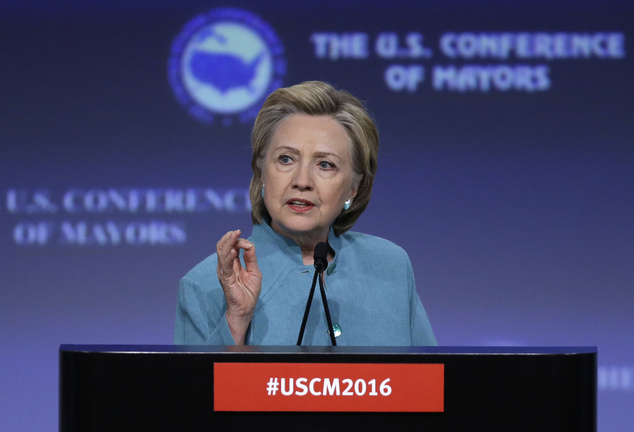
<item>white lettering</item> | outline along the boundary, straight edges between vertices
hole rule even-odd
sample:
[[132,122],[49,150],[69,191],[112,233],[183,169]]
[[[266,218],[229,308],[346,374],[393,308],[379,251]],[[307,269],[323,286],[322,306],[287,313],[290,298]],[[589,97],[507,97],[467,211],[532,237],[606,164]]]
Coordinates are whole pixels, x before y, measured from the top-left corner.
[[[94,214],[107,213],[129,213],[133,214],[142,212],[149,213],[188,213],[212,211],[242,212],[251,210],[249,195],[248,189],[232,189],[221,191],[213,189],[192,189],[93,189],[85,191],[80,189],[71,189],[62,196],[62,204],[65,211],[69,213],[90,213]],[[8,197],[8,201],[12,208],[18,208],[20,199],[18,195],[13,194]],[[46,197],[39,197],[40,205],[46,204]]]
[[160,221],[140,222],[121,222],[109,221],[98,223],[90,223],[85,221],[73,222],[63,221],[60,226],[60,244],[65,245],[88,246],[116,246],[121,244],[134,245],[180,245],[186,241],[186,231],[180,223],[169,223]]
[[307,378],[298,378],[296,381],[296,385],[298,389],[301,389],[301,391],[297,391],[295,394],[298,396],[303,396],[307,394],[308,393],[308,389],[305,383],[307,382]]
[[339,378],[334,378],[331,383],[331,381],[328,377],[324,379],[323,389],[323,393],[326,397],[326,395],[331,395],[329,396],[335,395],[339,396],[340,394],[340,387]]
[[[304,396],[310,394],[312,396],[355,396],[362,397],[366,395],[373,396],[378,396],[377,389],[377,381],[375,378],[368,381],[362,378],[354,380],[347,378],[341,381],[346,386],[344,391],[340,392],[340,378],[321,378],[317,377],[309,378],[304,377],[296,378],[287,378],[271,377],[267,383],[266,390],[269,396],[275,396],[279,390],[283,396]],[[379,391],[382,396],[388,396],[392,393],[392,389],[389,383],[391,379],[386,377],[381,383],[379,387]],[[323,387],[319,386],[323,381]]]
[[403,65],[392,65],[387,68],[385,72],[385,81],[389,88],[394,91],[399,91],[406,90],[409,92],[414,92],[417,90],[418,86],[424,79],[424,67],[419,65],[401,66]]
[[431,57],[432,53],[429,49],[424,46],[423,42],[424,36],[419,33],[409,33],[406,37],[406,44],[409,49],[409,58],[414,58]]
[[321,379],[319,378],[313,378],[310,382],[309,387],[310,393],[315,396],[320,396],[322,393],[315,390],[314,385],[315,387],[315,383],[321,382]]
[[365,380],[361,379],[356,379],[354,387],[355,393],[357,396],[361,396],[365,395],[367,387]]
[[342,393],[343,396],[353,396],[354,394],[352,391],[353,386],[354,384],[352,380],[350,379],[345,379],[341,382],[344,384],[347,384],[347,386]]
[[380,384],[379,389],[380,393],[384,396],[388,396],[392,393],[392,389],[390,385],[388,384],[391,379],[387,378]]
[[460,67],[451,66],[435,66],[433,70],[433,86],[436,91],[444,90],[464,92],[471,91],[487,92],[491,90],[504,91],[522,91],[531,92],[548,90],[550,86],[549,70],[548,66],[537,66],[517,65],[513,66],[505,65],[490,66],[468,65]]
[[288,388],[285,387],[286,380],[285,378],[281,378],[281,393],[285,396],[289,396],[293,394],[294,389],[293,382],[293,378],[289,378],[288,381],[289,381]]
[[385,58],[389,59],[394,58],[398,55],[399,51],[399,44],[398,35],[395,33],[382,33],[378,35],[375,44],[375,50],[377,54],[380,58]]
[[548,60],[572,58],[597,58],[620,59],[625,57],[625,35],[619,32],[586,34],[560,32],[556,33],[473,33],[469,32],[461,33],[450,33],[442,34],[439,41],[440,50],[446,57],[468,59],[478,58],[482,59],[488,58],[505,60],[513,56],[520,58],[540,58]]
[[341,34],[333,33],[314,33],[310,36],[314,46],[314,53],[317,58],[327,58],[331,60],[337,60],[341,58],[362,59],[367,58],[369,54],[368,49],[368,36],[364,33],[345,33]]
[[42,189],[38,189],[31,193],[26,190],[16,189],[11,189],[7,191],[6,200],[6,207],[9,213],[55,213],[57,210],[57,206],[51,202],[50,191]]
[[35,223],[29,222],[24,222],[16,225],[13,232],[13,237],[16,244],[22,246],[30,246],[37,245],[41,246],[47,244],[53,230],[53,224],[49,222],[39,222]]
[[377,396],[378,394],[376,390],[376,379],[373,379],[369,381],[370,391],[368,394],[371,396]]

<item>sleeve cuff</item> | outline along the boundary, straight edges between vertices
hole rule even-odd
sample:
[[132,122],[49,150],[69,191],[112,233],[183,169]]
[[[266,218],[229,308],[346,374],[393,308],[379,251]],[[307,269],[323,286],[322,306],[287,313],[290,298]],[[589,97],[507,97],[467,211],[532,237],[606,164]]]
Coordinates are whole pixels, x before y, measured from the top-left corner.
[[209,337],[206,342],[207,345],[235,345],[235,342],[229,328],[227,320],[225,315],[223,314],[222,318],[218,325],[214,330]]

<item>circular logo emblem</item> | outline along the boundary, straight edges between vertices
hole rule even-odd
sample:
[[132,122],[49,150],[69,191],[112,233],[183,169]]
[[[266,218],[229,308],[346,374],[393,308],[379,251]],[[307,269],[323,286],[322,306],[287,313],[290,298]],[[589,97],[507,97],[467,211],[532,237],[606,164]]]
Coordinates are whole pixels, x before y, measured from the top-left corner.
[[206,123],[220,122],[226,126],[238,121],[245,124],[255,118],[266,96],[281,86],[286,69],[286,62],[283,56],[284,49],[273,29],[256,15],[247,11],[231,8],[213,9],[189,21],[173,42],[168,65],[169,80],[177,99],[193,116]]

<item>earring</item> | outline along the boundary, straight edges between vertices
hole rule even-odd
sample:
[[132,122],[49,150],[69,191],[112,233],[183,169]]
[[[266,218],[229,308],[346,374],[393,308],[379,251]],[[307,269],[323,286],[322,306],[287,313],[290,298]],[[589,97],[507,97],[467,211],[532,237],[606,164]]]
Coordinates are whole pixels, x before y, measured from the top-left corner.
[[262,183],[261,195],[263,199],[264,197],[264,191],[265,185],[266,184]]
[[346,211],[350,209],[352,202],[352,198],[349,198],[344,204],[343,210]]

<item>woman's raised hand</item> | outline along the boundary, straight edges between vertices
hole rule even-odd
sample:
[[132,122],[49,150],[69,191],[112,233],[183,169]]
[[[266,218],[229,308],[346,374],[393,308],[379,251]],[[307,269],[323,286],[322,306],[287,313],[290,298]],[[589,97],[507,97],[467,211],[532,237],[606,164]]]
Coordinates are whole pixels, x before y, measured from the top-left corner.
[[[255,246],[250,242],[240,237],[241,230],[227,232],[217,243],[216,249],[218,260],[217,275],[224,292],[227,304],[226,318],[235,343],[243,346],[247,330],[251,321],[261,289],[262,276],[257,264]],[[242,266],[239,255],[240,248],[244,250],[243,256],[245,267]]]

